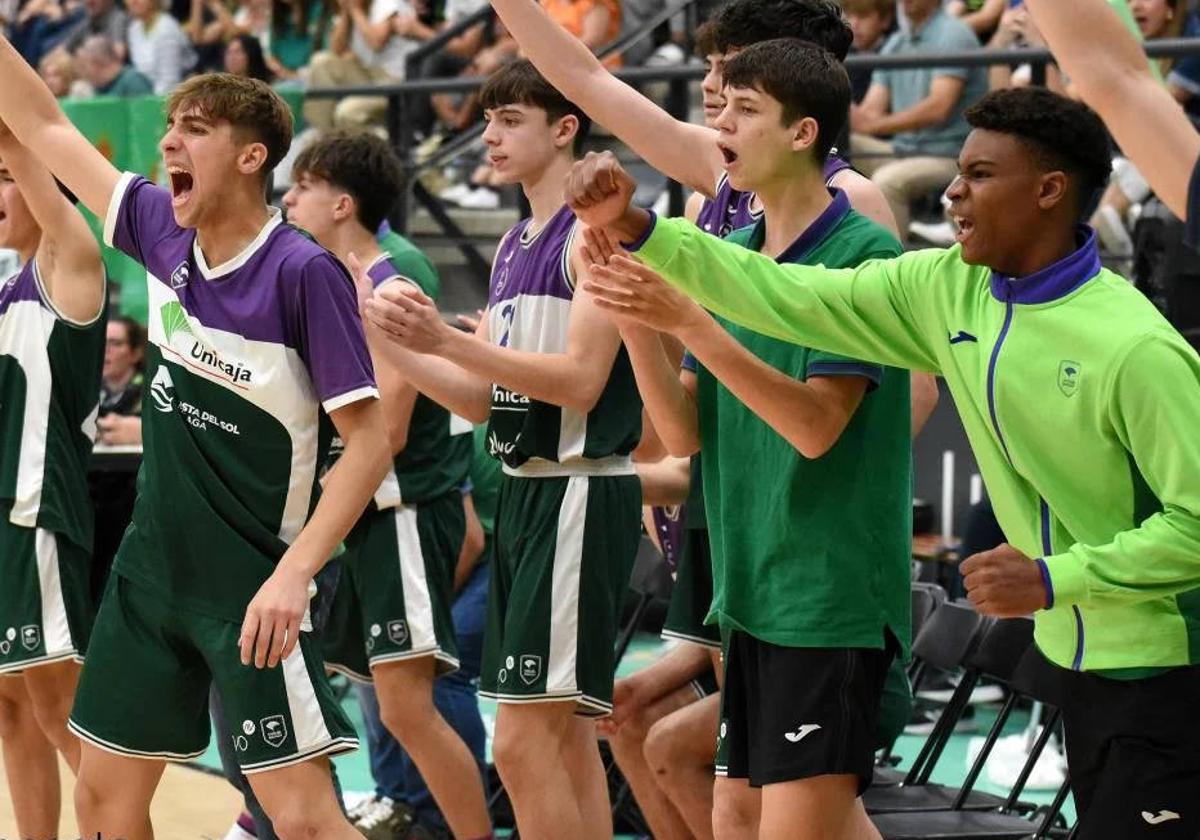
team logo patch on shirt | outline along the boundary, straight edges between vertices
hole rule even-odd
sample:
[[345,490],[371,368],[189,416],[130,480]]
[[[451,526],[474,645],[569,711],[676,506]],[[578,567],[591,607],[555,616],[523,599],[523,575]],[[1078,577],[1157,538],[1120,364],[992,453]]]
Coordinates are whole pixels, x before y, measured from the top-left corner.
[[178,289],[184,286],[188,283],[190,272],[189,265],[185,262],[178,265],[171,274],[170,283],[172,289]]
[[1060,362],[1058,374],[1058,387],[1066,397],[1070,397],[1074,395],[1078,389],[1081,375],[1081,365],[1076,362],[1068,360],[1064,360]]
[[40,630],[37,625],[28,625],[21,628],[21,638],[22,646],[28,651],[33,651],[38,647],[41,641]]
[[542,657],[538,655],[531,655],[527,654],[520,657],[520,668],[519,673],[522,680],[526,685],[531,685],[538,680],[542,672]]
[[277,714],[262,719],[260,722],[260,728],[263,739],[272,747],[278,747],[283,743],[287,736],[287,730],[285,720],[281,714]]

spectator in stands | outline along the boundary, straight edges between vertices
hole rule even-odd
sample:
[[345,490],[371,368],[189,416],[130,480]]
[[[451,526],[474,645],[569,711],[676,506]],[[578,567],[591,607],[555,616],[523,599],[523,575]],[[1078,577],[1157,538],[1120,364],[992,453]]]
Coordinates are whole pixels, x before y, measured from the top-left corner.
[[256,37],[241,33],[230,40],[226,46],[224,56],[224,71],[235,75],[249,77],[268,83],[273,82],[273,75],[266,62],[262,46]]
[[79,75],[91,85],[96,96],[139,96],[154,93],[153,84],[143,73],[122,61],[116,44],[106,35],[92,35],[84,41],[76,54],[75,65]]
[[83,80],[79,79],[74,60],[64,49],[60,48],[45,55],[39,63],[38,70],[40,76],[57,98],[71,97],[87,97],[93,94],[92,86]]
[[[989,49],[1007,49],[1026,46],[1035,47],[1045,47],[1044,41],[1023,4],[1007,9],[1004,13],[996,30],[987,45]],[[989,90],[1028,86],[1033,80],[1033,67],[1027,63],[1014,67],[1004,64],[988,67]],[[1065,95],[1069,95],[1065,80],[1054,63],[1046,66],[1045,86]]]
[[11,28],[8,38],[31,66],[37,67],[42,57],[56,48],[87,15],[79,0],[27,0],[20,6]]
[[[983,68],[941,67],[911,69],[877,69],[864,101],[851,107],[851,145],[857,167],[875,181],[888,200],[902,235],[908,231],[911,201],[948,185],[957,175],[957,154],[970,129],[962,113],[987,90]],[[882,50],[882,55],[934,54],[980,48],[976,35],[965,23],[942,10],[940,0],[899,0],[908,23],[890,37]]]
[[[379,84],[401,81],[405,76],[407,55],[420,45],[423,28],[412,5],[406,0],[337,0],[338,12],[331,37],[330,50],[314,54],[309,70],[309,84],[314,87],[328,87]],[[310,126],[321,129],[333,126],[360,126],[379,123],[386,109],[386,98],[367,96],[348,96],[341,99],[308,99],[304,107],[304,116]]]
[[330,19],[331,5],[323,0],[272,0],[269,39],[262,41],[267,53],[267,64],[280,79],[296,78],[299,71],[308,66],[313,54],[324,47]]
[[191,42],[195,56],[194,71],[203,73],[223,67],[224,57],[224,48],[227,38],[232,36],[234,29],[232,15],[224,0],[189,0],[187,17],[183,19],[183,30]]
[[129,56],[133,66],[151,80],[155,94],[164,94],[180,82],[195,64],[195,54],[187,36],[175,18],[161,9],[156,0],[127,0],[127,9],[132,19],[129,26],[128,37]]
[[[880,52],[895,27],[895,0],[842,0],[842,6],[854,36],[850,54],[875,54]],[[869,89],[873,70],[861,68],[848,68],[854,103],[861,102]]]
[[968,25],[981,41],[986,40],[996,29],[1003,13],[1008,5],[1008,0],[951,0],[945,5],[948,13],[959,18]]
[[69,33],[62,45],[73,55],[90,35],[105,35],[111,40],[121,60],[124,61],[127,55],[127,37],[129,25],[129,18],[124,9],[117,5],[115,0],[83,0],[86,17]]
[[97,438],[98,443],[112,445],[141,443],[141,405],[143,385],[142,369],[147,334],[141,324],[129,317],[118,317],[110,321],[107,327],[106,344],[102,375]]

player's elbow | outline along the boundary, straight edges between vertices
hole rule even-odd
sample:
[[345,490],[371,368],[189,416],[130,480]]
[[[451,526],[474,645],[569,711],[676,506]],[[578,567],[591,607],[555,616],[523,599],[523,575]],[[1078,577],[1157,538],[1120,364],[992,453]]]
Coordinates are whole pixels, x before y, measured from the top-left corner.
[[824,456],[835,446],[845,425],[829,422],[818,426],[795,432],[788,437],[795,449],[806,459],[815,460]]
[[658,432],[664,446],[670,456],[682,458],[690,457],[699,451],[700,443],[697,429],[670,428],[666,430],[659,428]]
[[407,445],[408,431],[408,424],[394,421],[388,421],[387,425],[388,438],[391,455],[394,457],[403,452]]

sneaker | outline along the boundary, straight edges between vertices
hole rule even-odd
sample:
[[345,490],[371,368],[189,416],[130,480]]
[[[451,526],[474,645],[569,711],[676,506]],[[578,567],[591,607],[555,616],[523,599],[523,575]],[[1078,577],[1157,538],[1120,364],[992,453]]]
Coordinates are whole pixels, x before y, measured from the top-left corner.
[[347,811],[347,818],[352,824],[356,823],[372,811],[381,798],[379,794],[372,792],[373,793],[354,795],[349,793],[345,794],[343,798],[348,801],[355,795],[356,801],[352,804],[348,804]]
[[955,243],[955,229],[953,224],[948,221],[933,223],[926,223],[916,221],[909,223],[909,233],[918,238],[937,246],[947,247]]
[[397,803],[387,797],[379,797],[375,802],[372,809],[354,823],[354,827],[369,840],[400,840],[407,837],[415,819],[412,809],[404,803]]
[[438,198],[445,202],[458,204],[473,192],[473,188],[465,183],[458,183],[450,186],[437,193]]
[[494,210],[500,207],[500,196],[496,191],[486,187],[477,187],[458,201],[458,205],[465,209]]

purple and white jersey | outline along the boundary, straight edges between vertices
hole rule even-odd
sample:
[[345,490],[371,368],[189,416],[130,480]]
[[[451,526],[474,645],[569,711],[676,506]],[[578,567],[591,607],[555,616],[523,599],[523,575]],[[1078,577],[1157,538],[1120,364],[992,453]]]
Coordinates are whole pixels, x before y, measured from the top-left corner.
[[58,311],[45,288],[35,258],[9,277],[0,277],[0,507],[11,524],[27,528],[40,528],[60,534],[90,553],[93,540],[92,506],[87,487],[87,468],[95,433],[107,319],[105,305],[87,322],[75,322]]
[[[487,442],[490,454],[503,462],[507,473],[519,475],[634,474],[629,455],[639,440],[641,404],[626,351],[622,345],[601,397],[588,415],[538,401],[493,383]],[[574,285],[569,256],[577,219],[565,205],[539,229],[533,229],[531,218],[521,221],[502,238],[493,264],[488,307],[489,335],[492,343],[522,351],[552,354],[565,353]]]
[[359,400],[378,398],[352,281],[337,259],[302,233],[282,223],[277,209],[247,248],[224,264],[209,267],[192,230],[176,224],[168,192],[128,172],[115,188],[103,229],[106,243],[127,253],[147,268],[149,315],[146,379],[149,384],[143,419],[144,457],[134,515],[114,565],[117,572],[155,590],[170,601],[230,621],[241,621],[246,605],[305,524],[318,499],[317,467],[324,462],[332,429],[325,414]]
[[[723,173],[718,180],[715,197],[704,202],[697,216],[696,223],[697,227],[722,239],[733,231],[754,224],[762,215],[761,207],[755,210],[756,196],[753,192],[736,190],[729,183],[727,174]],[[830,152],[823,165],[823,176],[828,187],[833,187],[832,182],[839,173],[851,168],[849,163],[837,155],[836,150]]]

